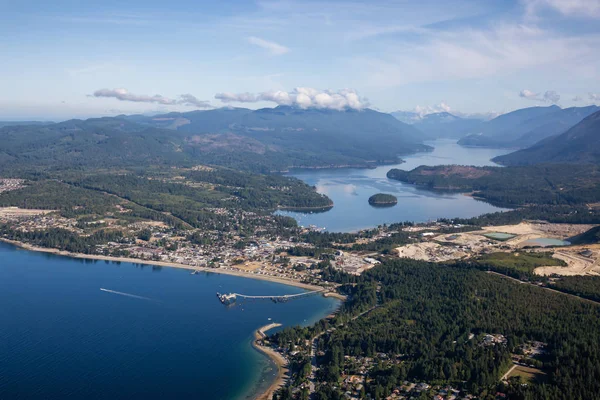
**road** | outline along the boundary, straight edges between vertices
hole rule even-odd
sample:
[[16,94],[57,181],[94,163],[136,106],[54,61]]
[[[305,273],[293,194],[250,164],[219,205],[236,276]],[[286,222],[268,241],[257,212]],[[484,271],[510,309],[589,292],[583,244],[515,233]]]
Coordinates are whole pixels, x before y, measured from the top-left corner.
[[502,376],[501,381],[506,381],[511,372],[518,366],[517,364],[513,364],[513,366]]

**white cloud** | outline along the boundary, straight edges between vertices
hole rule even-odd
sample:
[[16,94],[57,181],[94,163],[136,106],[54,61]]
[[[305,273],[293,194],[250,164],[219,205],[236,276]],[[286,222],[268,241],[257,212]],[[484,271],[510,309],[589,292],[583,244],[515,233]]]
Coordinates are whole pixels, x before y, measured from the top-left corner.
[[290,49],[282,45],[275,42],[266,40],[255,36],[251,36],[246,39],[249,43],[260,47],[266,50],[273,55],[282,55],[288,53]]
[[177,104],[180,104],[190,106],[194,106],[200,108],[212,108],[212,107],[209,102],[197,99],[196,97],[190,94],[181,94],[177,100]]
[[433,106],[423,106],[417,105],[414,110],[415,113],[419,115],[421,118],[427,115],[437,113],[445,112],[450,113],[452,112],[451,107],[446,104],[445,102],[442,102],[438,104]]
[[241,93],[237,94],[229,92],[225,92],[223,93],[218,93],[215,95],[215,99],[219,100],[226,103],[229,102],[236,102],[249,103],[258,101],[255,95],[250,93]]
[[537,100],[539,95],[540,94],[531,91],[527,89],[523,89],[519,94],[520,97],[528,99]]
[[536,15],[538,11],[546,9],[552,9],[566,16],[579,16],[596,18],[600,17],[600,1],[596,0],[525,0],[524,2],[528,15]]
[[342,110],[347,108],[356,109],[362,109],[369,106],[369,102],[365,99],[360,97],[354,89],[344,89],[336,91],[327,90],[323,91],[317,89],[304,87],[298,87],[290,92],[282,91],[270,91],[257,94],[245,93],[216,93],[215,98],[225,103],[234,102],[249,103],[262,101],[273,102],[279,105],[297,106],[304,109],[309,108],[329,109]]
[[589,99],[593,101],[600,101],[600,94],[590,93],[589,94]]
[[485,120],[489,120],[501,114],[496,112],[476,113],[467,113],[452,109],[447,103],[442,101],[438,104],[425,106],[418,105],[413,109],[407,112],[412,123],[422,119],[427,115],[441,113],[445,112],[461,118],[469,118]]
[[525,99],[543,102],[553,103],[557,103],[560,99],[560,95],[555,91],[546,91],[543,95],[539,93],[536,93],[527,89],[523,89],[519,94],[520,97]]
[[572,101],[577,102],[584,100],[582,99],[584,98],[578,95],[574,96],[572,99]]
[[123,88],[118,88],[114,89],[100,89],[95,91],[92,96],[93,97],[102,98],[100,97],[109,98],[114,98],[118,100],[123,101],[146,103],[152,103],[164,105],[177,105],[194,106],[200,108],[210,108],[212,107],[208,102],[197,99],[196,97],[190,94],[181,94],[177,99],[172,99],[159,95],[137,95],[130,92]]
[[421,36],[421,40],[417,42],[400,42],[389,45],[380,53],[386,55],[375,57],[358,56],[349,60],[349,66],[359,74],[363,74],[363,81],[372,88],[382,88],[427,82],[442,82],[507,76],[512,73],[525,70],[548,73],[556,71],[583,75],[592,80],[600,76],[597,71],[600,65],[596,50],[600,45],[600,35],[594,34],[575,36],[566,36],[534,26],[518,24],[501,24],[491,28],[477,29],[470,28],[453,31],[432,31]]
[[552,103],[557,103],[560,99],[560,95],[555,91],[546,91],[543,97],[545,101]]

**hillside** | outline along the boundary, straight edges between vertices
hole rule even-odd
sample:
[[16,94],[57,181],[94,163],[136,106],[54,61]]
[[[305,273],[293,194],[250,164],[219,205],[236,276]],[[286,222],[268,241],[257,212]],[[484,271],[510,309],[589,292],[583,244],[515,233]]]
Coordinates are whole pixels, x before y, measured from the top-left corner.
[[479,167],[447,165],[433,167],[421,166],[410,171],[391,169],[387,174],[388,178],[425,187],[429,189],[464,192],[470,192],[474,196],[498,205],[510,207],[536,205],[583,205],[596,202],[600,195],[600,170],[598,166],[582,165],[568,167],[564,165],[550,165],[507,167]]
[[117,118],[98,118],[86,120],[72,120],[44,126],[17,126],[0,128],[0,166],[4,169],[17,168],[21,170],[52,167],[59,168],[79,167],[83,166],[100,167],[108,166],[113,167],[173,163],[182,163],[187,156],[180,151],[181,139],[173,137],[172,132],[145,126]]
[[356,111],[352,110],[343,111],[308,109],[304,110],[288,107],[279,107],[272,109],[251,110],[238,108],[168,114],[152,117],[137,115],[100,118],[85,120],[73,120],[41,126],[9,126],[0,128],[0,168],[52,168],[126,166],[213,164],[263,172],[286,169],[293,166],[318,167],[351,165],[365,167],[377,163],[396,162],[399,155],[429,149],[421,143],[421,132],[389,115],[371,110]]
[[402,123],[389,115],[368,109],[359,111],[350,109],[341,111],[324,109],[302,109],[286,106],[279,106],[275,108],[266,108],[253,111],[241,108],[223,109],[185,113],[173,113],[154,117],[146,121],[146,123],[192,134],[210,134],[219,135],[230,133],[259,141],[271,151],[286,151],[294,166],[309,166],[335,164],[361,165],[367,162],[390,162],[395,160],[399,154],[406,154],[428,148],[420,144],[423,139],[423,134],[412,126]]
[[497,147],[506,148],[521,148],[529,146],[540,140],[562,133],[586,117],[600,109],[598,106],[575,107],[564,109],[554,105],[547,107],[536,107],[526,108],[502,115],[481,125],[478,130],[460,140],[459,144],[467,146]]
[[543,140],[528,148],[502,156],[496,157],[493,161],[506,165],[525,165],[543,163],[571,163],[594,164],[600,163],[600,110],[585,119],[562,134]]
[[54,122],[44,121],[0,121],[0,128],[6,126],[10,126],[29,125],[48,125],[53,123]]
[[600,226],[596,226],[585,232],[581,234],[568,239],[570,243],[576,245],[580,245],[595,244],[600,243]]

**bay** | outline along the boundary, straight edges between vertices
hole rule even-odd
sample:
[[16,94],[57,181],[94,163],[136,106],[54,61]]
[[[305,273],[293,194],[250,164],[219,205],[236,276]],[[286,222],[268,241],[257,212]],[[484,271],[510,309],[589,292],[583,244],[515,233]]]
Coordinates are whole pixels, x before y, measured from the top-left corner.
[[[419,153],[402,158],[405,162],[395,165],[386,165],[371,169],[329,169],[293,170],[288,174],[304,181],[332,199],[334,203],[333,209],[323,212],[301,212],[279,211],[278,214],[294,217],[300,225],[307,226],[313,225],[334,232],[350,232],[373,227],[380,225],[406,221],[425,222],[442,218],[451,218],[456,217],[469,218],[487,213],[506,210],[482,201],[476,200],[463,194],[435,192],[397,181],[391,180],[385,176],[391,168],[410,170],[422,165],[430,166],[452,164],[478,166],[497,165],[490,160],[496,156],[506,154],[509,150],[466,147],[459,146],[454,140],[437,140],[426,143],[435,148],[432,152]],[[377,193],[388,193],[398,197],[398,203],[392,207],[374,207],[368,204],[368,198]]]
[[271,383],[277,370],[270,360],[250,346],[254,330],[271,322],[278,322],[288,326],[312,324],[335,310],[340,303],[332,298],[313,296],[276,304],[268,300],[241,303],[232,307],[223,306],[216,297],[215,292],[233,292],[255,295],[274,295],[300,293],[302,289],[276,283],[213,273],[192,275],[186,270],[101,261],[76,259],[23,250],[0,242],[0,398],[48,399],[53,398],[118,399],[241,399],[251,397]]

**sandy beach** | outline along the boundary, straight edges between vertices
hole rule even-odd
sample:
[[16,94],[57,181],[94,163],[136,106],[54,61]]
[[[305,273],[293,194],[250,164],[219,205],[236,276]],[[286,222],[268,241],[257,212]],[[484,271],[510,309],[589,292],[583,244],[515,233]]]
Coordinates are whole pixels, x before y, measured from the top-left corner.
[[288,371],[287,367],[287,360],[279,353],[269,347],[259,344],[259,340],[266,338],[266,331],[282,325],[278,323],[272,323],[258,329],[254,334],[255,339],[253,342],[253,347],[265,354],[274,362],[277,367],[278,371],[276,378],[266,391],[256,398],[258,400],[271,400],[274,393],[276,391],[284,385],[286,381],[286,375]]

